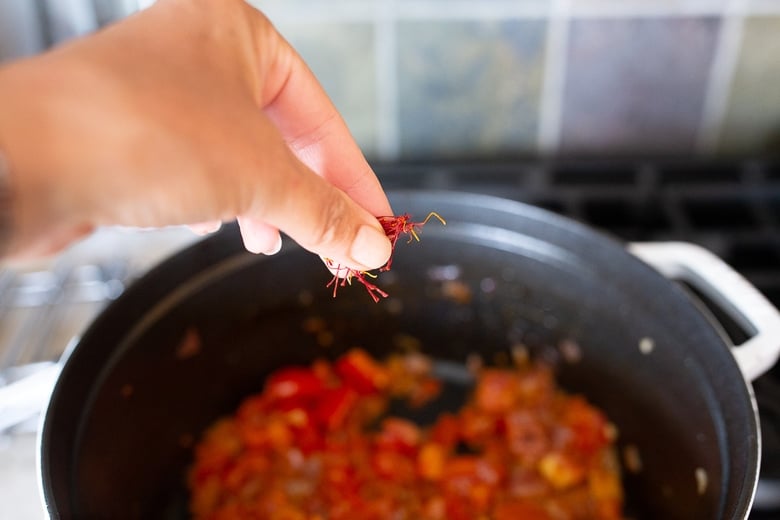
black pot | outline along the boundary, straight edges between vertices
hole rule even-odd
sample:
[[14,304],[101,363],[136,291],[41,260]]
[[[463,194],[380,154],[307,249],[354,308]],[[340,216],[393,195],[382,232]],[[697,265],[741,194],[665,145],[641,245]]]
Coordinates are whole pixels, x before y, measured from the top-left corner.
[[[342,288],[335,299],[325,286],[330,276],[317,257],[288,242],[276,257],[252,256],[243,250],[237,228],[230,226],[164,262],[132,286],[92,324],[64,366],[45,416],[41,437],[42,490],[49,513],[56,518],[180,518],[186,516],[185,470],[191,459],[191,443],[215,418],[232,412],[242,398],[261,389],[265,375],[283,365],[309,362],[316,356],[334,356],[356,344],[381,357],[410,336],[418,339],[424,352],[438,359],[462,363],[475,351],[488,361],[521,342],[540,356],[559,357],[558,345],[570,339],[580,346],[581,360],[559,364],[559,380],[566,389],[584,394],[610,416],[620,432],[620,445],[637,447],[643,470],[625,474],[628,508],[633,518],[695,519],[744,518],[751,507],[760,459],[758,422],[752,392],[719,329],[685,291],[627,252],[622,245],[568,220],[528,206],[492,198],[442,193],[392,193],[393,208],[422,218],[433,209],[448,220],[446,228],[433,221],[423,229],[421,243],[398,244],[392,271],[381,275],[378,282],[391,296],[375,305],[360,284]],[[313,315],[329,322],[337,347],[323,348],[301,323]],[[467,286],[471,298],[454,298],[448,291],[454,280]],[[195,338],[200,348],[182,351],[182,342]]]

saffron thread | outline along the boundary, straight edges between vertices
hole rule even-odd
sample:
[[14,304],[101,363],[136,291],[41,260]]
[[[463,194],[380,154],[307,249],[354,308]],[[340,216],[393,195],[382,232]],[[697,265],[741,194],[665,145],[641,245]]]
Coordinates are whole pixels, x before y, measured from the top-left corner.
[[[407,243],[421,240],[418,232],[431,218],[435,218],[446,226],[446,222],[437,212],[430,212],[423,221],[415,222],[411,221],[411,216],[408,212],[398,216],[382,216],[376,217],[391,243],[391,254],[389,260],[377,271],[384,272],[391,270],[393,257],[398,239],[402,236],[408,236]],[[370,271],[363,271],[349,268],[336,263],[329,259],[325,259],[326,266],[335,274],[326,287],[332,287],[334,299],[337,295],[338,288],[351,285],[353,278],[363,285],[374,302],[378,302],[382,298],[386,298],[388,294],[368,279],[376,279],[379,275]]]

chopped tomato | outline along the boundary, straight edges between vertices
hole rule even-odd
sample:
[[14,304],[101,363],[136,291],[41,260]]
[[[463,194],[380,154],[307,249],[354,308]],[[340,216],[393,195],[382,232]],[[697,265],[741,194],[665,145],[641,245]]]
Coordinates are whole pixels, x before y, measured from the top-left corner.
[[360,349],[353,349],[334,361],[316,360],[311,367],[288,367],[269,375],[263,392],[245,399],[233,417],[221,419],[206,431],[194,451],[195,460],[188,476],[191,512],[196,520],[270,519],[275,520],[385,520],[401,518],[427,520],[550,520],[621,519],[623,497],[618,465],[607,417],[581,397],[567,395],[555,387],[550,369],[526,364],[516,369],[485,368],[477,372],[474,393],[457,413],[442,413],[431,426],[422,427],[404,418],[385,415],[392,400],[404,399],[413,407],[433,399],[442,385],[431,374],[433,362],[418,353],[379,362]]
[[379,448],[385,450],[396,451],[410,455],[415,453],[421,439],[421,434],[420,430],[415,424],[410,421],[394,417],[390,417],[382,421],[381,429],[377,435],[377,444]]
[[339,387],[325,390],[320,397],[315,410],[315,417],[329,430],[334,430],[342,426],[345,422],[349,414],[354,408],[358,400],[358,394],[349,387],[341,386]]
[[301,399],[310,398],[318,395],[324,388],[323,382],[313,370],[309,368],[303,368],[293,367],[280,370],[271,376],[267,381],[264,394],[273,400],[282,399]]
[[378,477],[405,482],[412,482],[415,477],[416,471],[414,460],[402,454],[392,451],[378,450],[373,454],[372,461],[373,468]]
[[512,371],[497,369],[487,369],[481,374],[475,390],[475,402],[477,407],[481,410],[488,413],[505,413],[512,409],[517,397],[517,391],[518,379],[516,374]]
[[474,407],[464,407],[460,415],[460,437],[465,441],[471,444],[476,444],[483,443],[496,437],[499,424],[498,418],[490,414],[484,414]]
[[497,504],[494,514],[494,520],[553,520],[553,517],[541,506],[531,501],[517,500],[511,500]]
[[335,364],[335,371],[341,378],[344,383],[360,393],[372,393],[386,387],[388,383],[388,377],[387,370],[379,364],[364,351],[360,349],[352,349],[339,359]]
[[459,421],[457,417],[448,413],[446,413],[439,416],[438,421],[431,427],[430,434],[430,439],[450,449],[454,448],[460,437],[460,432]]
[[550,435],[545,429],[542,421],[533,413],[527,410],[514,410],[504,416],[504,433],[508,448],[511,453],[530,463],[534,463],[550,449]]
[[604,415],[580,397],[572,397],[567,401],[561,423],[571,430],[570,441],[577,450],[588,455],[594,454],[606,445],[609,441],[607,421]]

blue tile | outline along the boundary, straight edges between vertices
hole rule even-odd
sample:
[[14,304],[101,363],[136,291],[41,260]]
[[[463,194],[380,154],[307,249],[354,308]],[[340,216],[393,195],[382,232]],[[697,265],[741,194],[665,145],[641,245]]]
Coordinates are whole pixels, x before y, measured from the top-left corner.
[[279,24],[278,29],[305,60],[326,91],[345,120],[357,142],[367,155],[374,155],[377,146],[375,50],[373,25],[368,23],[308,23],[306,24]]
[[537,19],[505,21],[406,21],[398,25],[398,70],[400,136],[402,156],[409,157],[515,155],[532,152],[536,144],[546,23]]

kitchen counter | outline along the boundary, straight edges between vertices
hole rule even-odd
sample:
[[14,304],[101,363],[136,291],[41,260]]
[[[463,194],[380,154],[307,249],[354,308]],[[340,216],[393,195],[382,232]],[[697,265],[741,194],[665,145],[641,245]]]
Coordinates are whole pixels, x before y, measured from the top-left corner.
[[37,482],[36,459],[36,434],[31,432],[0,437],[0,501],[3,505],[0,509],[0,520],[44,520],[46,516],[39,495]]

